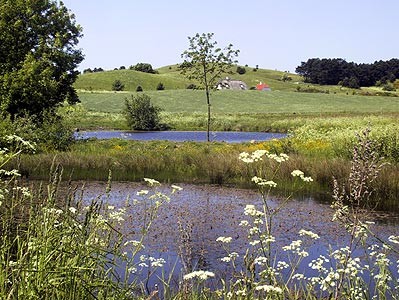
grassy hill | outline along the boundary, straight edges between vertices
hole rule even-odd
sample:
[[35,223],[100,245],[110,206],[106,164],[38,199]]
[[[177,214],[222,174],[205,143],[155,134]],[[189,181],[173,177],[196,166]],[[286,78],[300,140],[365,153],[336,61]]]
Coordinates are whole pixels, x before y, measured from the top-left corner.
[[[187,85],[191,83],[198,84],[193,81],[189,81],[179,73],[177,64],[156,69],[160,74],[152,74],[131,70],[116,70],[81,74],[75,84],[75,88],[79,90],[88,90],[93,91],[104,90],[108,91],[112,90],[112,85],[115,80],[121,80],[125,87],[125,91],[136,91],[137,86],[141,86],[145,91],[156,90],[158,83],[162,82],[166,90],[186,89]],[[280,80],[284,72],[261,69],[254,71],[254,68],[246,67],[246,73],[242,75],[235,72],[235,66],[232,70],[235,74],[224,74],[230,78],[244,81],[249,87],[253,87],[260,82],[266,82],[274,90],[295,90],[297,83],[302,81],[299,75],[292,74],[288,74],[293,80],[284,82]]]

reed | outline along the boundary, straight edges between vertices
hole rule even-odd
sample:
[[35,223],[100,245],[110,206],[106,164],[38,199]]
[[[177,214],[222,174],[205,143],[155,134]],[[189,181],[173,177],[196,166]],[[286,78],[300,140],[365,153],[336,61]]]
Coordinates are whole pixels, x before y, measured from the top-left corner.
[[[297,168],[305,171],[313,177],[314,183],[311,189],[315,192],[331,190],[333,178],[345,178],[350,166],[350,159],[343,157],[334,157],[331,149],[327,155],[314,150],[306,152],[299,145],[293,146],[298,141],[284,140],[277,140],[268,142],[236,144],[183,142],[179,143],[164,141],[153,141],[145,142],[116,140],[99,140],[81,141],[72,146],[71,151],[54,153],[41,153],[33,155],[22,155],[19,160],[13,161],[12,167],[18,168],[23,175],[31,179],[47,180],[49,167],[55,163],[63,166],[64,174],[74,180],[95,180],[106,181],[109,169],[113,174],[113,179],[117,181],[140,181],[143,177],[156,178],[165,183],[174,182],[225,184],[235,184],[245,187],[250,187],[247,182],[248,170],[236,159],[239,153],[264,149],[276,154],[283,153],[290,153],[290,161],[287,166],[283,166],[279,175],[281,182],[280,188],[284,191],[292,192],[292,181],[290,168]],[[376,188],[376,195],[387,202],[398,197],[399,164],[392,162],[386,166],[377,181],[373,183]]]

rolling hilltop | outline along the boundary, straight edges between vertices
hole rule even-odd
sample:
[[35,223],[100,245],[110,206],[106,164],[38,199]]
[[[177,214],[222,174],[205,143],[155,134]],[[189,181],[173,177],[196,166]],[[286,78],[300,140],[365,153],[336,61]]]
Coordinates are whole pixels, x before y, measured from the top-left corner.
[[[127,69],[97,72],[93,73],[87,73],[80,75],[75,84],[75,88],[79,90],[93,90],[97,91],[101,90],[112,91],[112,85],[115,80],[120,80],[125,86],[125,91],[135,91],[138,86],[142,87],[144,91],[156,90],[158,84],[162,83],[166,90],[186,89],[190,83],[197,84],[195,81],[189,81],[183,76],[180,73],[177,65],[172,65],[157,69],[158,74],[151,74]],[[254,87],[260,82],[265,82],[274,90],[295,90],[298,82],[302,82],[301,77],[295,74],[289,74],[284,72],[261,69],[254,70],[252,67],[246,67],[246,73],[241,75],[236,72],[234,66],[232,74],[225,74],[230,78],[244,81],[250,87]],[[292,78],[290,81],[281,81],[283,74],[285,74]]]

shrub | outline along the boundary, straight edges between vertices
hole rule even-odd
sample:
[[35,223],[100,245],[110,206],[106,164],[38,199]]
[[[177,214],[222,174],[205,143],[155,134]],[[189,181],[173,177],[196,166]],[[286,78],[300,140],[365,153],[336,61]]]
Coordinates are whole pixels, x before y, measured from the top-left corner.
[[132,95],[130,100],[127,98],[125,98],[125,104],[124,113],[129,127],[134,130],[158,130],[162,127],[160,121],[160,116],[161,108],[152,104],[151,99],[147,94],[141,94],[136,96]]
[[281,81],[286,82],[287,81],[291,81],[292,79],[292,77],[290,76],[285,73],[284,73],[281,78]]
[[246,68],[245,67],[237,66],[236,72],[241,75],[245,74],[246,72]]
[[164,90],[165,88],[163,84],[163,83],[160,82],[160,84],[159,82],[156,89],[159,90]]
[[194,90],[198,88],[195,84],[192,83],[190,84],[186,87],[186,89],[190,89]]
[[159,73],[157,71],[153,69],[152,65],[148,63],[138,63],[138,64],[130,66],[130,69],[133,70],[148,73],[155,74]]
[[119,80],[115,80],[112,85],[112,90],[115,91],[123,91],[124,89],[124,84]]
[[[0,120],[0,136],[13,135],[17,135],[23,139],[29,140],[36,145],[36,152],[51,151],[67,151],[74,142],[73,130],[72,127],[66,118],[51,112],[45,112],[43,118],[42,122],[38,124],[32,120],[32,118],[25,117],[17,118],[13,121],[9,119],[4,119]],[[5,146],[0,141],[0,148]]]
[[346,77],[341,81],[338,83],[344,87],[352,88],[355,89],[359,89],[360,87],[359,81],[357,77],[353,76],[349,77],[351,78]]
[[387,83],[382,85],[382,90],[387,91],[394,91],[396,90],[394,85],[391,83]]

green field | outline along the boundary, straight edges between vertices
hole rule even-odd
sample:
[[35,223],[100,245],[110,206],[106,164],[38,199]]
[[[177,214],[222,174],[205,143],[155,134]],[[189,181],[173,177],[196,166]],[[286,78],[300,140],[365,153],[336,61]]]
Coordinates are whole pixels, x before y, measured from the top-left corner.
[[[216,113],[236,113],[305,114],[336,113],[384,113],[399,112],[399,97],[363,96],[356,95],[336,94],[304,93],[284,91],[260,92],[262,91],[232,91],[224,90],[222,91],[214,91],[211,96],[212,111]],[[167,112],[175,113],[182,112],[193,113],[200,112],[206,112],[205,92],[200,90],[188,90],[183,89],[177,90],[151,91],[147,92],[154,104],[158,105]],[[88,111],[119,113],[123,109],[125,97],[130,97],[131,92],[95,92],[79,91],[79,97],[83,105]]]

